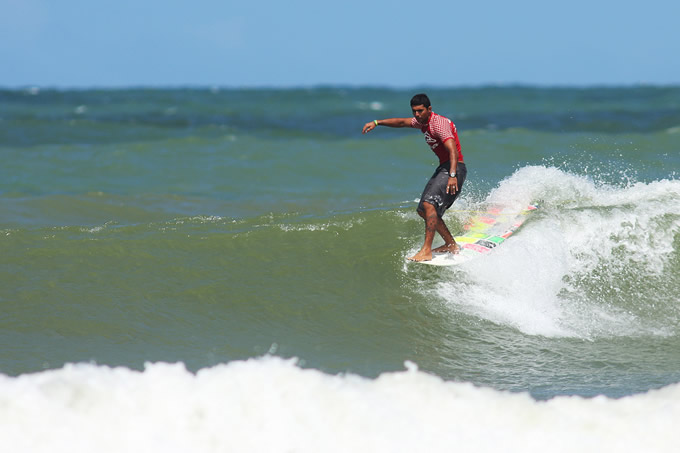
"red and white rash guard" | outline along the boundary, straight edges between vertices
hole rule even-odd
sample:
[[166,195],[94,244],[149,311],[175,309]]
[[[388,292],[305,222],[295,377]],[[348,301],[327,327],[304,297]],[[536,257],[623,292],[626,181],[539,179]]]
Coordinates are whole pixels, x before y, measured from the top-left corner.
[[427,125],[420,124],[414,116],[411,120],[411,127],[420,129],[424,134],[426,143],[438,157],[440,165],[450,160],[450,156],[444,144],[447,141],[451,139],[455,140],[454,144],[456,149],[458,162],[464,162],[460,143],[455,125],[451,120],[447,118],[432,112]]

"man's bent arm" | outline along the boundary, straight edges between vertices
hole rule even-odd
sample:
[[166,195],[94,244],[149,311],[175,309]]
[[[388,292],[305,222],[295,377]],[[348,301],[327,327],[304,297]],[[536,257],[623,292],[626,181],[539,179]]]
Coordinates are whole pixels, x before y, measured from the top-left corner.
[[411,125],[412,118],[389,118],[387,119],[375,120],[365,124],[362,131],[364,134],[374,129],[378,125],[392,127],[397,128],[410,127]]
[[[450,160],[450,168],[449,175],[456,175],[457,164],[458,162],[457,156],[457,152],[454,139],[450,139],[443,143],[449,154]],[[456,176],[450,176],[447,185],[447,193],[453,194],[459,190],[458,181]]]

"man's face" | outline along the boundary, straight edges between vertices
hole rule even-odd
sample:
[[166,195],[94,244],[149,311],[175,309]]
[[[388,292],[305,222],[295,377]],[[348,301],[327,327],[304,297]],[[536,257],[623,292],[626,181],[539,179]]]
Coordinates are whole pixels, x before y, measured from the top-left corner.
[[429,117],[432,112],[432,106],[426,108],[424,105],[417,105],[412,107],[413,115],[419,123],[424,125],[427,124]]

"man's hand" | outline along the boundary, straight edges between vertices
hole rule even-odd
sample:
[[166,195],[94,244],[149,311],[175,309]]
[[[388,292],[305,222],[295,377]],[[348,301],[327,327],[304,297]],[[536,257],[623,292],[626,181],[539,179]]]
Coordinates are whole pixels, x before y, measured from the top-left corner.
[[450,194],[454,194],[458,191],[458,186],[457,177],[449,177],[447,185],[447,193]]
[[377,126],[375,122],[373,121],[366,123],[363,128],[362,133],[364,134],[376,128]]

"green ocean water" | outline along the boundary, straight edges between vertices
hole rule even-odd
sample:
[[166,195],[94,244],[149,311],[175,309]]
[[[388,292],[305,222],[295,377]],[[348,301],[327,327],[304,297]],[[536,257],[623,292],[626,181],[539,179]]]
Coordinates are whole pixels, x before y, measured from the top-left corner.
[[457,125],[469,173],[461,197],[444,219],[458,233],[472,214],[495,202],[520,209],[532,201],[542,206],[518,233],[490,256],[461,267],[442,269],[404,262],[422,244],[423,224],[415,212],[418,196],[437,163],[418,130],[380,128],[362,137],[361,126],[371,119],[410,115],[408,100],[417,90],[324,87],[295,90],[177,89],[77,90],[0,90],[0,345],[0,373],[15,377],[82,361],[141,370],[146,362],[183,362],[191,371],[264,355],[299,358],[300,366],[330,373],[352,373],[371,378],[403,368],[405,360],[447,381],[469,382],[502,390],[524,391],[541,400],[560,395],[631,395],[680,382],[680,181],[680,87],[638,87],[610,88],[490,87],[428,90],[435,111],[452,119]]

